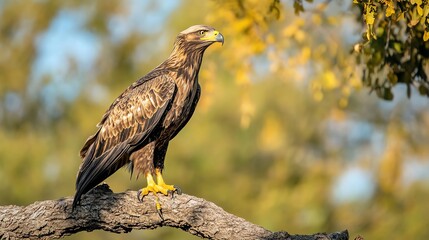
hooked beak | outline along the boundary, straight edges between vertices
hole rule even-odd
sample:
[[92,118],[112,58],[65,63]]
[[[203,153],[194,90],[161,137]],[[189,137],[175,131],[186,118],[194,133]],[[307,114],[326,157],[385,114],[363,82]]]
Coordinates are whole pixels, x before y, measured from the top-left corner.
[[224,38],[222,34],[218,31],[214,30],[214,31],[209,32],[202,38],[200,39],[203,40],[213,42],[218,42],[222,43],[223,46],[224,42]]

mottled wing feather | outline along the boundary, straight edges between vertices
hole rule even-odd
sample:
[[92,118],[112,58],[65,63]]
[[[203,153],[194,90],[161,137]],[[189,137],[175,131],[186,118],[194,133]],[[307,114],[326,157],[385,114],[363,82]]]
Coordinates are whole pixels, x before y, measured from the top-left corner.
[[143,144],[165,113],[173,98],[176,89],[174,81],[167,75],[163,74],[150,80],[134,84],[118,97],[102,118],[101,122],[97,125],[99,128],[97,132],[87,140],[80,153],[84,159],[78,174],[76,185],[77,190],[75,198],[75,202],[79,200],[81,195],[88,191],[127,163],[130,150],[139,145]]
[[152,129],[157,122],[153,121],[158,119],[153,115],[162,113],[159,110],[164,108],[171,99],[174,92],[174,83],[171,81],[162,81],[160,84],[155,81],[151,81],[147,83],[157,83],[156,85],[152,84],[146,84],[139,88],[135,89],[126,97],[116,105],[116,107],[111,110],[108,116],[102,125],[99,132],[98,143],[99,148],[96,152],[104,153],[119,143],[126,142],[130,143],[135,142],[134,138],[137,137],[137,141],[142,134]]
[[197,105],[200,98],[201,92],[201,88],[199,84],[198,84],[192,104],[191,104],[189,113],[187,116],[187,117],[175,131],[171,137],[171,139],[175,137],[183,128],[189,121],[191,118],[195,110]]
[[[158,100],[161,96],[172,93],[163,91],[168,91],[167,89],[174,91],[173,81],[168,75],[168,71],[159,70],[157,71],[153,71],[149,73],[144,77],[135,82],[114,101],[110,107],[105,113],[102,118],[100,122],[97,124],[98,130],[95,134],[89,137],[86,141],[80,152],[80,157],[85,158],[89,149],[97,139],[98,135],[102,129],[102,128],[111,116],[112,112],[115,111],[115,108],[122,109],[117,106],[130,100],[130,96],[135,95],[135,93],[144,93],[149,90],[153,88],[158,89],[157,94]],[[145,121],[143,117],[143,120],[139,119],[139,123],[143,123]],[[159,86],[153,86],[159,81],[160,81]],[[150,97],[151,95],[144,94],[145,96]],[[148,115],[152,115],[144,113],[142,114]],[[145,109],[149,107],[147,105]]]

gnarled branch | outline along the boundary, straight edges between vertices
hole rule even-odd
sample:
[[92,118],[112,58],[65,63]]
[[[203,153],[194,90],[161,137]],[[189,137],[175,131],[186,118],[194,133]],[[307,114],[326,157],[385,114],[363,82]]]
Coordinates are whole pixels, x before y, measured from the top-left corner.
[[303,239],[348,239],[347,231],[328,234],[300,235],[290,235],[286,232],[272,232],[229,213],[212,203],[200,198],[184,194],[173,196],[159,196],[159,202],[162,206],[162,219],[155,208],[156,197],[152,195],[146,196],[142,203],[137,200],[135,191],[129,191],[122,193],[113,193],[107,185],[101,185],[83,197],[80,205],[72,212],[72,198],[68,197],[57,200],[51,200],[36,202],[25,207],[17,206],[0,206],[0,239],[20,239],[24,238],[35,239],[50,239],[59,238],[82,231],[90,231],[99,229],[116,233],[125,233],[135,229],[153,229],[158,227],[167,226],[178,228],[197,236],[212,239],[288,239],[292,240]]

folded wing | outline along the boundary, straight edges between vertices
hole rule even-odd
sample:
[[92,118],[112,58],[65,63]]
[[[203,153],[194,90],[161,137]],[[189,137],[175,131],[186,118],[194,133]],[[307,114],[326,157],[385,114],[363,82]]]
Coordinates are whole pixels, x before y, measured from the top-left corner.
[[93,136],[89,137],[80,153],[83,162],[78,173],[76,184],[76,193],[73,205],[74,207],[79,202],[81,195],[85,193],[94,187],[127,163],[130,153],[134,148],[145,144],[149,136],[156,128],[161,119],[165,116],[167,110],[173,99],[176,87],[174,82],[168,75],[165,74],[140,82],[134,84],[118,97],[104,115],[101,121],[98,125],[99,129]]

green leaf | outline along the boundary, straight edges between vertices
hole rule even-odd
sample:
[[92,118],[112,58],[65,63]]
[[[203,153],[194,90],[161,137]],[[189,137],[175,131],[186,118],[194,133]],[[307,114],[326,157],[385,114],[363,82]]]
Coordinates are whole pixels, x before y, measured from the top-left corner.
[[299,15],[300,12],[304,12],[304,8],[303,5],[302,0],[295,0],[293,5],[295,14]]
[[429,91],[427,87],[423,85],[420,85],[418,88],[419,93],[422,95],[429,95]]
[[383,98],[386,100],[390,101],[394,99],[394,96],[391,90],[391,88],[384,88],[384,93]]
[[390,71],[387,76],[388,81],[393,85],[396,85],[397,81],[398,83],[398,78],[396,74],[393,73],[395,72]]

